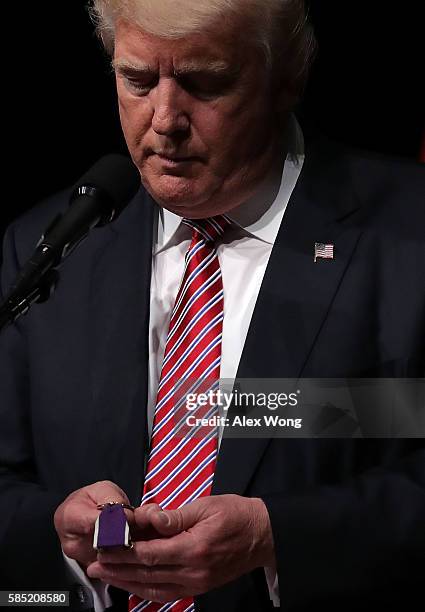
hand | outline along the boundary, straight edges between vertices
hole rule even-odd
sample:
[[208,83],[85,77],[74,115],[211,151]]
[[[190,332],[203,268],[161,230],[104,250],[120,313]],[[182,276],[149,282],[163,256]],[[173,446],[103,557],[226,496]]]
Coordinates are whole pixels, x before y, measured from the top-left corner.
[[[123,503],[129,503],[127,496],[117,485],[109,481],[101,481],[77,490],[70,494],[55,511],[54,518],[54,524],[60,540],[63,552],[69,557],[78,561],[84,569],[97,558],[97,553],[93,548],[93,539],[95,522],[100,513],[96,505],[112,501]],[[125,510],[129,526],[134,522],[133,511]]]
[[149,524],[162,538],[135,543],[133,549],[121,552],[99,552],[97,561],[87,568],[88,577],[101,579],[105,582],[136,594],[141,598],[161,603],[196,595],[208,591],[262,566],[275,567],[274,550],[270,521],[266,507],[261,499],[240,497],[234,494],[201,498],[179,509],[162,511],[156,504],[146,505],[135,510],[134,517],[139,528],[146,528]]

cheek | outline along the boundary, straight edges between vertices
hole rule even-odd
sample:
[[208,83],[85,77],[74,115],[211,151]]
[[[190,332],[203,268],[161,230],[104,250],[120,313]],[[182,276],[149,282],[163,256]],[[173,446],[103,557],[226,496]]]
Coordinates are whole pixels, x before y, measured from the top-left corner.
[[268,125],[270,121],[265,105],[265,101],[259,100],[255,103],[241,101],[225,105],[218,104],[208,108],[197,114],[196,121],[196,128],[202,140],[207,146],[213,157],[217,157],[223,162],[225,158],[229,161],[237,162],[254,154],[256,149],[261,147],[261,142],[268,138]]
[[129,147],[139,144],[150,127],[152,115],[148,105],[143,100],[132,98],[128,96],[119,97],[119,112],[121,124],[126,141]]
[[223,151],[235,145],[235,137],[239,130],[238,121],[238,113],[234,107],[230,105],[223,106],[218,103],[213,105],[199,109],[192,117],[192,129],[194,134],[197,134],[202,143],[206,146],[211,156],[214,157],[218,154],[222,156]]

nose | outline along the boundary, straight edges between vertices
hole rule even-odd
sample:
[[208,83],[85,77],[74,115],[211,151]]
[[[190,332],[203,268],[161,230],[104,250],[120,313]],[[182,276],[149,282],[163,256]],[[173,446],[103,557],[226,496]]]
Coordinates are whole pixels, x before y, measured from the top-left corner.
[[170,135],[177,132],[184,132],[188,130],[190,125],[189,115],[182,102],[182,93],[175,82],[172,78],[161,78],[156,86],[153,98],[153,107],[152,128],[158,135]]

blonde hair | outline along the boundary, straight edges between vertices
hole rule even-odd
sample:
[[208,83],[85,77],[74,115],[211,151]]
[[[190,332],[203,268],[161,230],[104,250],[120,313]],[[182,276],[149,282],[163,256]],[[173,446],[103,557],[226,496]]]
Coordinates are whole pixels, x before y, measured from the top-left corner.
[[284,79],[286,88],[297,95],[304,87],[310,65],[316,49],[316,43],[313,31],[306,14],[304,0],[91,0],[89,10],[97,32],[107,52],[112,56],[114,48],[115,24],[117,19],[123,19],[135,24],[148,33],[161,37],[178,38],[205,31],[209,27],[224,20],[243,17],[247,27],[247,34],[252,44],[263,54],[267,68],[278,78]]

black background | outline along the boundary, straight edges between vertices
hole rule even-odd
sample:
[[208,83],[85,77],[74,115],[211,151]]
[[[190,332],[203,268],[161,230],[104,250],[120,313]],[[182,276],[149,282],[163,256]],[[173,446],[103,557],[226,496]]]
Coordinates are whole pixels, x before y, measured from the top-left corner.
[[[16,5],[4,11],[3,34],[9,33],[2,64],[4,111],[3,147],[4,159],[3,198],[0,216],[0,232],[13,219],[47,195],[74,182],[97,158],[108,152],[126,150],[120,131],[113,78],[105,56],[88,17],[85,0],[61,1],[45,0],[37,3],[24,3],[21,13],[16,14]],[[417,158],[424,125],[425,98],[422,87],[424,68],[423,0],[399,3],[370,0],[310,0],[310,12],[319,44],[319,52],[299,115],[304,128],[313,126],[332,138],[354,146],[413,159]]]

